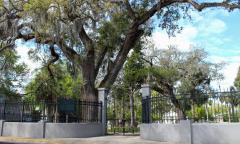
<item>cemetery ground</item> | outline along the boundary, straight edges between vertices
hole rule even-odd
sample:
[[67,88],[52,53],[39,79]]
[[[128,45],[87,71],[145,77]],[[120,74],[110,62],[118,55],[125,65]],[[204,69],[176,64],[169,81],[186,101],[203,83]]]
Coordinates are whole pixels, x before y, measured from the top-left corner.
[[104,136],[102,137],[83,138],[70,138],[52,139],[32,139],[28,138],[10,137],[0,137],[0,144],[4,143],[15,144],[23,144],[21,143],[28,144],[173,144],[175,143],[151,141],[141,139],[139,136]]

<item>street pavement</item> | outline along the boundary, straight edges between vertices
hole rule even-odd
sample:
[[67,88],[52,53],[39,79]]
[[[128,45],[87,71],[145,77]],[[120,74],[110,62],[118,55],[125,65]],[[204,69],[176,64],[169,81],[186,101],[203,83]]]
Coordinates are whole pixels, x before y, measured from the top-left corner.
[[62,144],[175,144],[173,143],[164,142],[150,141],[141,139],[139,136],[105,136],[103,137],[84,138],[68,139],[57,139],[52,141],[60,142]]
[[142,139],[138,136],[106,136],[102,137],[84,138],[69,138],[51,139],[34,139],[20,138],[4,137],[0,137],[0,144],[173,144],[175,143],[164,142],[160,142],[144,140]]

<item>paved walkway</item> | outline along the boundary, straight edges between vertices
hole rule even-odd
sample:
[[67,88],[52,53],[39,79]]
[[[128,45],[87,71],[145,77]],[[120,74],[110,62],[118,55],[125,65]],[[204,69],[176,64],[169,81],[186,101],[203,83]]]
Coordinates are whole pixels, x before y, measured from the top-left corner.
[[174,143],[160,142],[144,140],[137,136],[106,136],[104,137],[97,137],[91,138],[73,139],[60,139],[56,140],[64,144],[172,144]]
[[12,144],[20,144],[24,143],[33,144],[172,144],[174,143],[163,142],[149,141],[141,139],[139,136],[106,136],[102,137],[86,138],[71,138],[53,139],[32,139],[22,138],[4,137],[0,137],[0,144],[4,143],[5,142],[9,142]]

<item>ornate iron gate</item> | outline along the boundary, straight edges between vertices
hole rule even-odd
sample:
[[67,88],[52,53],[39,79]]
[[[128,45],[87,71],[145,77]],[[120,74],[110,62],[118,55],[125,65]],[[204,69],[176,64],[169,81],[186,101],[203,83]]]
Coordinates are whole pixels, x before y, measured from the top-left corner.
[[141,105],[141,100],[136,100],[134,105],[135,115],[136,118],[134,122],[134,126],[131,125],[131,119],[129,113],[130,113],[130,109],[129,96],[123,96],[119,99],[111,95],[109,95],[107,101],[107,134],[112,135],[112,134],[117,135],[138,135],[140,130],[139,127],[140,122],[141,124],[141,110],[142,112]]

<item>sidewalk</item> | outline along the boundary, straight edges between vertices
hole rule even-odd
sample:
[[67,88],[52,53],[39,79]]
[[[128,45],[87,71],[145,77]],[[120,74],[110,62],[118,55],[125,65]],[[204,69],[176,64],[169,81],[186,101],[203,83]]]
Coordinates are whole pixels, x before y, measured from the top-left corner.
[[34,144],[175,144],[173,143],[163,142],[149,141],[141,139],[139,136],[106,136],[102,137],[86,138],[70,138],[52,139],[33,139],[25,138],[7,137],[0,137],[0,144],[4,142],[10,142],[11,144],[15,143],[18,144],[22,143],[27,144],[33,143]]
[[149,141],[141,139],[139,136],[105,136],[103,137],[86,138],[78,139],[57,139],[59,140],[65,144],[174,144],[172,143],[163,142]]

